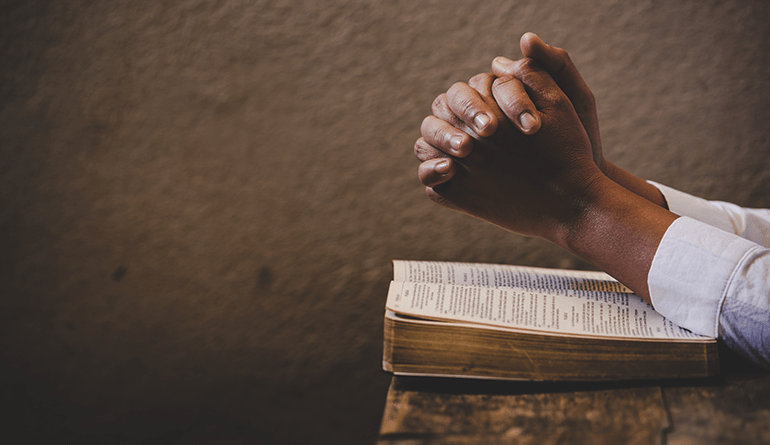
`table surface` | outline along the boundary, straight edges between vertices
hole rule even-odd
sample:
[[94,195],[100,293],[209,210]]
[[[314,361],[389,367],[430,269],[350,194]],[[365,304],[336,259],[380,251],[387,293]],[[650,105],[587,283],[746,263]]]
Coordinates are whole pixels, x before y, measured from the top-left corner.
[[705,379],[665,381],[588,382],[511,382],[415,377],[394,377],[388,392],[379,438],[378,445],[457,444],[675,444],[770,444],[770,372],[761,369],[729,353],[722,353],[720,377]]

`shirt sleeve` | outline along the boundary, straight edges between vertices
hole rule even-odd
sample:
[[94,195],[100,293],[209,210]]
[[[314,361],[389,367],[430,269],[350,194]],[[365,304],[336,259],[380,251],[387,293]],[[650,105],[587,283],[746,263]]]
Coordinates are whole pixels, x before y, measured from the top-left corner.
[[660,190],[667,202],[670,211],[681,216],[686,216],[742,237],[766,247],[770,247],[770,209],[760,209],[744,208],[728,202],[706,200],[651,181],[647,181]]
[[708,201],[653,183],[664,195],[672,212],[682,215],[667,230],[653,259],[648,279],[648,284],[653,305],[658,311],[672,321],[696,333],[721,338],[728,346],[765,367],[770,369],[770,250],[766,247],[770,232],[770,212],[762,209],[744,209],[729,203]]

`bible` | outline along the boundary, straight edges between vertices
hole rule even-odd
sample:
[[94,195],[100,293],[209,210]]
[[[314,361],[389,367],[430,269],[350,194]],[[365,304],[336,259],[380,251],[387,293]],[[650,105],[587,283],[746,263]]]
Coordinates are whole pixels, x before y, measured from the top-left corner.
[[398,375],[419,375],[489,379],[597,381],[604,380],[663,379],[714,376],[720,371],[716,339],[695,334],[674,324],[655,311],[650,305],[605,273],[489,264],[394,260],[394,277],[388,292],[384,323],[383,369]]

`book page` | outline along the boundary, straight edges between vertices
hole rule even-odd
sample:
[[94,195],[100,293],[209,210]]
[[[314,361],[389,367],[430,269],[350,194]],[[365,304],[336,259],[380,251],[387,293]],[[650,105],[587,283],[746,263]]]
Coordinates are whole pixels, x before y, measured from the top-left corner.
[[643,338],[654,339],[708,339],[684,329],[667,320],[637,295],[623,292],[602,292],[567,289],[547,291],[512,287],[487,287],[445,283],[424,283],[392,281],[390,287],[386,308],[400,314],[430,319],[465,322],[560,334],[599,337]]
[[513,287],[535,289],[591,290],[595,291],[632,293],[632,291],[604,272],[565,270],[494,264],[450,262],[416,261],[393,260],[394,281],[458,284],[491,287]]

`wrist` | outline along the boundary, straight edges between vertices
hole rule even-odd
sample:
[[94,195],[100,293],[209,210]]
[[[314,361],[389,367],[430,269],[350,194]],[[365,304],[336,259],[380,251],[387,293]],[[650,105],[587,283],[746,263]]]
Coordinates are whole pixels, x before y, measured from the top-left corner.
[[617,183],[620,183],[619,178],[621,169],[614,164],[602,158],[600,168],[605,175],[611,180]]
[[604,196],[608,191],[613,183],[602,171],[598,170],[590,172],[580,180],[581,187],[572,190],[580,190],[567,199],[567,206],[562,218],[557,221],[555,228],[547,239],[553,243],[571,252],[575,253],[576,240],[581,238],[581,234],[585,232],[585,228],[595,223],[594,219],[600,214],[606,200]]
[[659,189],[646,181],[607,161],[603,161],[604,166],[602,170],[608,178],[628,190],[658,206],[668,210],[667,202]]
[[649,302],[649,292],[647,284],[647,276],[657,248],[667,229],[677,216],[619,185],[603,174],[594,178],[586,189],[581,205],[575,210],[573,219],[563,226],[559,238],[552,241],[569,251],[585,259],[616,278]]

